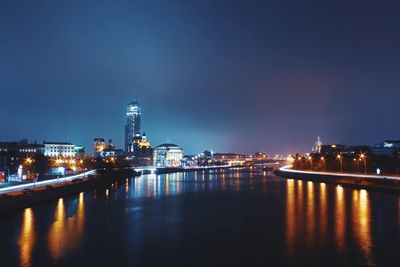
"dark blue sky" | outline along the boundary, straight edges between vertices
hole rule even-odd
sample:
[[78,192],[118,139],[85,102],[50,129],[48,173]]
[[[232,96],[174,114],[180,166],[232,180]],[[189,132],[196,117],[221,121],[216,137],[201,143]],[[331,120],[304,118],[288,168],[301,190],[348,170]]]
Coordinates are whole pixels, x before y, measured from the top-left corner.
[[0,0],[0,87],[1,141],[26,137],[31,140],[66,140],[85,145],[91,152],[93,137],[112,138],[117,145],[123,147],[125,106],[136,97],[142,105],[142,125],[154,146],[167,140],[182,145],[187,153],[196,153],[206,149],[237,152],[285,152],[304,151],[310,148],[318,135],[326,142],[373,144],[387,138],[398,138],[400,129],[398,105],[400,97],[400,4],[377,1],[226,1],[148,1],[36,1]]

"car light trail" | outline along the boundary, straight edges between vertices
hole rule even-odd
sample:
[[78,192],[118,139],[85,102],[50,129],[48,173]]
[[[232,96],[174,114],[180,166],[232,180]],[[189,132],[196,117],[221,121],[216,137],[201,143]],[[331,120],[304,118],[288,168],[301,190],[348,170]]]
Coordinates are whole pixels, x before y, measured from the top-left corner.
[[84,177],[87,175],[95,174],[97,170],[92,170],[81,174],[70,176],[62,178],[52,179],[43,181],[35,182],[24,184],[6,187],[4,188],[0,188],[0,194],[18,191],[24,189],[33,188],[37,186],[42,186],[54,184],[63,183],[70,181],[74,179]]
[[360,178],[360,177],[364,178],[381,179],[387,179],[400,180],[400,177],[390,176],[367,175],[359,175],[348,173],[341,173],[325,172],[305,171],[289,169],[293,166],[291,165],[287,165],[280,168],[279,169],[280,171],[296,173],[305,174],[313,174],[331,176],[351,177]]

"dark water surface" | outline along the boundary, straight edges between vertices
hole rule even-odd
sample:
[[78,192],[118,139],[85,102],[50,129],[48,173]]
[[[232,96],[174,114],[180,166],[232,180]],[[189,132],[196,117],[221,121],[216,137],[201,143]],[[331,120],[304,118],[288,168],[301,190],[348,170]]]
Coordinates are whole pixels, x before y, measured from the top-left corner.
[[159,175],[151,175],[127,179],[106,189],[82,193],[56,200],[4,216],[0,220],[0,266],[219,266],[400,266],[400,199],[398,195],[348,188],[320,183],[282,179],[256,168]]

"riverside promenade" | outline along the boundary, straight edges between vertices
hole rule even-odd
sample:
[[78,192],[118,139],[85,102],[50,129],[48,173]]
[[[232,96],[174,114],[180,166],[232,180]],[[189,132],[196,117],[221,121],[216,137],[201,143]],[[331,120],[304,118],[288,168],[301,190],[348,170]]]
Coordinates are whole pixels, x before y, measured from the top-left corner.
[[3,191],[0,195],[0,215],[5,213],[34,205],[38,203],[49,201],[49,200],[64,197],[68,195],[84,191],[107,187],[117,182],[127,179],[127,177],[140,175],[133,170],[125,169],[105,170],[107,169],[98,169],[79,174],[61,178],[42,181],[34,183],[30,183],[6,187],[1,189]]
[[347,173],[330,172],[312,171],[290,169],[292,168],[291,164],[280,168],[274,171],[276,175],[284,178],[293,179],[306,180],[336,184],[352,187],[361,188],[374,189],[382,191],[387,191],[391,192],[400,193],[400,176],[386,175],[361,174]]
[[59,185],[63,184],[68,183],[76,179],[83,179],[90,175],[94,175],[96,174],[96,170],[91,170],[80,174],[68,176],[60,178],[46,180],[21,184],[9,186],[1,188],[0,189],[0,194],[18,192],[25,189],[34,189],[49,186]]

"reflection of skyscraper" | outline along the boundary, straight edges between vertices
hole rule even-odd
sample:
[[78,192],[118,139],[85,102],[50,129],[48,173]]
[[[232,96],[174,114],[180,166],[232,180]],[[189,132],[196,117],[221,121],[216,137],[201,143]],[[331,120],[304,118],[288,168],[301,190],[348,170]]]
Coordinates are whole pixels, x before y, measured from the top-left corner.
[[127,107],[127,114],[126,112],[127,119],[127,123],[125,126],[125,152],[132,152],[132,150],[133,138],[138,135],[140,136],[140,132],[141,112],[141,108],[137,101],[132,101]]

